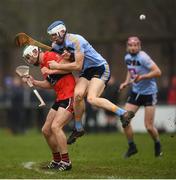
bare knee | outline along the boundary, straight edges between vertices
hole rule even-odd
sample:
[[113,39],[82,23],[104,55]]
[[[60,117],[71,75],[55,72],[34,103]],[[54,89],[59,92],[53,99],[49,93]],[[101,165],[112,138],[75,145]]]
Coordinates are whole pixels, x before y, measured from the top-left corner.
[[53,123],[51,126],[51,130],[53,134],[56,134],[63,128],[56,123]]
[[76,92],[74,95],[74,100],[75,102],[79,102],[83,100],[84,96],[84,93],[82,92]]
[[42,129],[42,134],[46,137],[52,136],[51,135],[51,130],[43,126]]
[[154,127],[151,125],[145,125],[146,129],[148,132],[152,132]]
[[92,105],[96,105],[96,103],[95,98],[94,98],[91,96],[87,96],[87,102],[91,104]]

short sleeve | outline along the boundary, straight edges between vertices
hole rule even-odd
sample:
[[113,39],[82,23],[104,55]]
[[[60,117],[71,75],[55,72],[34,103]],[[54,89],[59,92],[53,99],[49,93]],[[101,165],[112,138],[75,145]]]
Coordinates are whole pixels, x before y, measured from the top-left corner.
[[144,52],[142,52],[141,57],[141,64],[145,67],[149,69],[151,68],[151,67],[154,63],[154,62],[149,55]]
[[76,36],[72,36],[70,39],[70,40],[72,43],[73,47],[75,50],[75,51],[84,53],[85,49],[86,40],[81,36],[79,35],[74,35]]

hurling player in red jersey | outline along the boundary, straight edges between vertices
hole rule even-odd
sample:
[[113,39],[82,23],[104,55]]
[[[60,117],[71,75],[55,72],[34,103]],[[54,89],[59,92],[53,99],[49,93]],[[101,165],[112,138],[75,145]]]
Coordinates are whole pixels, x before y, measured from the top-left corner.
[[73,96],[75,85],[75,81],[74,77],[71,72],[67,71],[59,70],[52,70],[48,69],[48,61],[54,60],[60,63],[64,63],[69,60],[70,56],[69,52],[65,53],[65,56],[63,57],[56,53],[51,51],[43,52],[36,46],[32,46],[30,45],[25,48],[23,52],[23,56],[27,62],[27,63],[32,64],[36,66],[40,66],[42,74],[43,74],[44,78],[42,81],[36,80],[31,76],[27,78],[22,78],[25,83],[28,79],[34,84],[32,85],[42,88],[50,88],[54,89],[55,93],[56,93],[57,97],[55,102],[51,108],[48,114],[45,122],[42,128],[42,132],[51,150],[53,155],[53,159],[47,167],[47,168],[52,169],[57,169],[61,171],[68,170],[72,168],[71,162],[69,158],[67,145],[67,141],[66,136],[62,128],[72,119],[73,113]]

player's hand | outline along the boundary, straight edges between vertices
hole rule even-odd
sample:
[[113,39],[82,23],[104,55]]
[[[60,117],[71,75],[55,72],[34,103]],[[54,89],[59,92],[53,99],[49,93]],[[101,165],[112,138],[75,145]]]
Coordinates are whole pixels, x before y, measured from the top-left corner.
[[126,87],[127,87],[128,83],[124,82],[125,83],[121,83],[119,88],[119,92],[122,90]]
[[144,79],[142,75],[136,75],[136,76],[133,81],[136,83]]
[[35,78],[34,80],[33,76],[29,75],[28,80],[26,80],[34,85]]
[[59,69],[59,63],[57,63],[57,62],[53,60],[54,61],[49,61],[48,64],[50,69]]
[[43,75],[48,74],[50,73],[50,69],[46,67],[42,67],[44,68],[41,68],[41,72]]
[[29,77],[25,76],[23,77],[22,78],[22,82],[25,83],[27,82],[28,78]]
[[27,75],[29,76],[24,76],[23,75],[22,80],[25,84],[26,83],[30,81],[33,85],[34,79],[31,75]]

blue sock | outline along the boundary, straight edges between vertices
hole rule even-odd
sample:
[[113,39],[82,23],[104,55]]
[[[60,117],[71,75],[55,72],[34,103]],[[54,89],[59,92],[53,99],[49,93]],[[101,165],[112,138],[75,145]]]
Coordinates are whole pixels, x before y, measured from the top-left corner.
[[77,131],[78,129],[78,131],[82,129],[83,129],[82,122],[80,121],[75,121],[75,127]]
[[118,108],[115,113],[116,114],[119,116],[121,116],[125,113],[127,112],[127,111],[121,108]]

